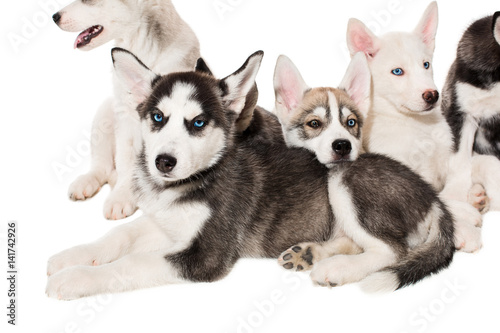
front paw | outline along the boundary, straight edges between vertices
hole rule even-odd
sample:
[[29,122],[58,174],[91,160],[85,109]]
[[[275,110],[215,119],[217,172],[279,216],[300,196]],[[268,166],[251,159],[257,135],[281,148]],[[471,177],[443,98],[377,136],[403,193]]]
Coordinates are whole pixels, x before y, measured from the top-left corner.
[[92,271],[93,267],[75,266],[76,267],[71,267],[61,271],[48,278],[46,289],[46,293],[48,297],[60,300],[71,300],[94,295],[98,293],[96,286],[98,281],[93,277]]
[[490,205],[490,200],[486,193],[486,192],[483,186],[479,184],[475,184],[470,190],[468,196],[468,202],[474,207],[482,214],[488,213]]
[[116,220],[123,219],[132,215],[133,215],[137,208],[135,201],[132,194],[129,190],[124,189],[120,187],[115,187],[110,194],[106,201],[104,205],[104,215],[106,219],[111,220]]
[[50,276],[69,267],[82,265],[87,266],[95,266],[100,264],[98,258],[99,251],[97,251],[90,245],[81,245],[63,251],[53,256],[48,260],[47,269],[47,275]]
[[458,251],[469,253],[475,253],[482,249],[482,245],[481,228],[458,222],[455,225],[455,246]]
[[335,287],[350,283],[357,282],[361,279],[358,275],[355,265],[350,261],[348,256],[342,255],[327,258],[317,263],[313,269],[310,276],[314,284],[325,287]]
[[290,248],[281,254],[278,259],[278,263],[284,268],[299,271],[310,270],[318,259],[317,251],[315,249],[316,244],[312,243],[301,243]]
[[105,173],[93,172],[92,171],[88,173],[80,176],[69,186],[68,195],[71,200],[76,201],[81,200],[85,200],[92,197],[99,192],[102,186],[106,182],[104,174]]

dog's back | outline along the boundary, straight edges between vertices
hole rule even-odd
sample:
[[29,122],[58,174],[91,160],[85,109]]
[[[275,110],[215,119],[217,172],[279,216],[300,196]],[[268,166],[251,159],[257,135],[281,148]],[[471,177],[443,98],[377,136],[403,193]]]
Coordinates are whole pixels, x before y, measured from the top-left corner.
[[[187,248],[171,256],[167,256],[167,260],[177,264],[184,277],[193,281],[212,281],[223,277],[239,257],[263,257],[276,258],[285,249],[299,242],[306,241],[320,242],[328,240],[333,232],[334,221],[328,199],[327,184],[327,169],[316,160],[314,155],[302,149],[288,149],[285,145],[276,118],[263,110],[257,109],[255,113],[255,120],[247,133],[247,139],[239,138],[233,147],[209,173],[203,176],[202,184],[195,185],[193,189],[185,192],[178,202],[187,203],[197,201],[203,202],[212,213],[202,229]],[[266,119],[261,124],[257,122]]]

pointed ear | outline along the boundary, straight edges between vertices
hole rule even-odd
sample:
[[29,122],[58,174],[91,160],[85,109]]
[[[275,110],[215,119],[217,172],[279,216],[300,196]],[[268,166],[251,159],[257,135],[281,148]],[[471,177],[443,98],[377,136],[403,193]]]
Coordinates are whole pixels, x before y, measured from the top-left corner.
[[380,49],[380,41],[378,37],[374,35],[370,29],[362,22],[356,19],[351,18],[348,23],[347,34],[347,45],[351,55],[352,56],[359,52],[363,52],[369,57],[373,58],[377,54]]
[[196,65],[195,70],[197,72],[199,72],[207,74],[211,76],[213,76],[213,74],[206,63],[203,58],[199,58]]
[[366,117],[370,108],[371,88],[371,76],[366,57],[362,52],[358,52],[352,59],[350,63],[343,79],[338,89],[344,89],[357,106],[364,117]]
[[253,119],[254,111],[257,106],[258,98],[259,94],[258,89],[255,82],[252,88],[247,95],[245,100],[245,104],[244,108],[236,121],[236,133],[243,133],[250,125]]
[[114,70],[118,80],[118,84],[122,84],[127,91],[132,95],[134,101],[138,104],[142,103],[152,92],[152,83],[158,76],[155,74],[134,55],[128,51],[120,48],[112,48],[112,55]]
[[274,74],[274,86],[276,101],[276,113],[281,122],[286,122],[294,111],[302,101],[305,93],[309,88],[302,77],[299,71],[292,61],[287,56],[281,55],[277,61]]
[[438,22],[438,9],[437,2],[434,1],[429,4],[416,28],[415,28],[414,32],[420,36],[427,47],[433,52],[435,47],[435,37],[437,32]]
[[234,73],[220,81],[219,84],[223,92],[222,99],[225,107],[239,115],[245,106],[245,102],[247,95],[255,84],[256,75],[258,73],[263,56],[263,51],[258,51],[251,55],[246,61],[241,68]]
[[498,44],[500,44],[500,21],[499,19],[500,15],[500,11],[497,11],[493,16],[493,33],[494,37]]

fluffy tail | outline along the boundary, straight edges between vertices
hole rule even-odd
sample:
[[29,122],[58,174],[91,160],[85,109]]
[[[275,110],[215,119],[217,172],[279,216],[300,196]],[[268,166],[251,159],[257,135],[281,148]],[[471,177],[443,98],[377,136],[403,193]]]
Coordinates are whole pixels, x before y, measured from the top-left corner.
[[427,218],[435,219],[435,221],[431,221],[429,235],[426,241],[419,246],[413,249],[399,262],[369,276],[361,282],[361,286],[364,291],[371,292],[376,292],[393,291],[415,283],[434,273],[448,267],[452,260],[455,251],[454,238],[454,224],[453,217],[442,202],[435,205]]

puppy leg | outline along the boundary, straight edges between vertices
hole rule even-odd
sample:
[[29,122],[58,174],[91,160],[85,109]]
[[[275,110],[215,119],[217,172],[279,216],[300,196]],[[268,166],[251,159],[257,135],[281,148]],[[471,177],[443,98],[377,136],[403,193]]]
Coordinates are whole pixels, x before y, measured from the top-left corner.
[[122,106],[116,106],[120,111],[115,113],[117,123],[115,132],[116,138],[116,156],[115,160],[116,164],[116,183],[105,203],[103,212],[106,219],[116,220],[125,218],[132,215],[137,209],[136,203],[132,191],[132,177],[137,155],[140,149],[140,124],[137,113],[132,113],[128,110],[124,110]]
[[474,170],[474,158],[472,155],[472,147],[477,129],[477,122],[469,116],[462,130],[462,135],[460,147],[458,152],[454,153],[450,156],[448,174],[445,187],[441,193],[441,197],[446,199],[467,202],[483,214],[487,212],[489,208],[489,200],[482,186],[482,179],[478,180],[473,178]]
[[479,251],[482,247],[482,243],[481,228],[475,227],[467,223],[456,220],[455,225],[455,248],[459,251],[469,253],[475,253]]
[[363,253],[356,255],[338,255],[324,259],[316,263],[311,273],[311,278],[316,285],[332,287],[360,281],[369,275],[395,263],[397,256],[386,244],[379,247],[365,249]]
[[85,200],[95,195],[100,190],[102,186],[108,182],[114,170],[114,152],[115,148],[114,125],[113,98],[109,98],[100,107],[93,121],[91,136],[91,168],[89,172],[78,177],[70,186],[68,191],[68,195],[71,200]]
[[[351,191],[342,182],[342,177],[331,174],[328,186],[330,203],[340,230],[364,251],[363,253],[352,255],[339,254],[322,260],[316,263],[311,272],[311,278],[314,283],[323,286],[336,286],[360,281],[370,274],[390,265],[396,261],[397,256],[392,247],[379,238],[371,234],[361,225],[356,212],[359,210],[354,206]],[[366,225],[371,221],[365,221]]]
[[482,184],[485,189],[490,201],[490,209],[493,211],[500,211],[500,160],[493,156],[485,155],[474,155],[472,159],[472,177],[474,182]]
[[147,253],[138,253],[127,255],[118,260],[108,264],[96,267],[88,266],[74,266],[61,271],[48,278],[46,290],[47,295],[52,298],[56,298],[62,300],[71,300],[83,297],[106,293],[115,293],[158,286],[167,284],[183,282],[176,268],[165,259],[165,251],[158,251]]
[[121,225],[113,229],[101,238],[94,242],[77,246],[63,251],[51,257],[48,262],[47,273],[50,277],[60,271],[72,266],[96,266],[112,262],[127,254],[151,252],[168,246],[173,242],[157,224],[152,220],[146,217],[142,217],[134,221]]
[[488,212],[490,207],[490,200],[486,193],[486,191],[484,187],[480,184],[474,184],[470,190],[469,189],[468,198],[468,203],[472,205],[475,208],[482,214],[484,214]]
[[486,193],[484,188],[481,184],[481,182],[473,181],[472,176],[472,169],[464,168],[464,170],[452,172],[448,175],[447,181],[444,189],[440,194],[441,200],[456,201],[467,203],[481,213],[484,214],[489,210],[490,200]]
[[358,254],[362,252],[361,248],[354,243],[349,237],[340,237],[324,243],[310,243],[312,242],[301,243],[290,248],[281,254],[277,262],[285,269],[293,269],[297,271],[308,270],[312,269],[314,264],[326,258],[340,254]]
[[476,252],[482,248],[481,226],[482,222],[482,215],[473,207],[467,203],[454,200],[444,200],[445,203],[449,210],[453,215],[455,223],[455,246],[459,251],[466,252]]

